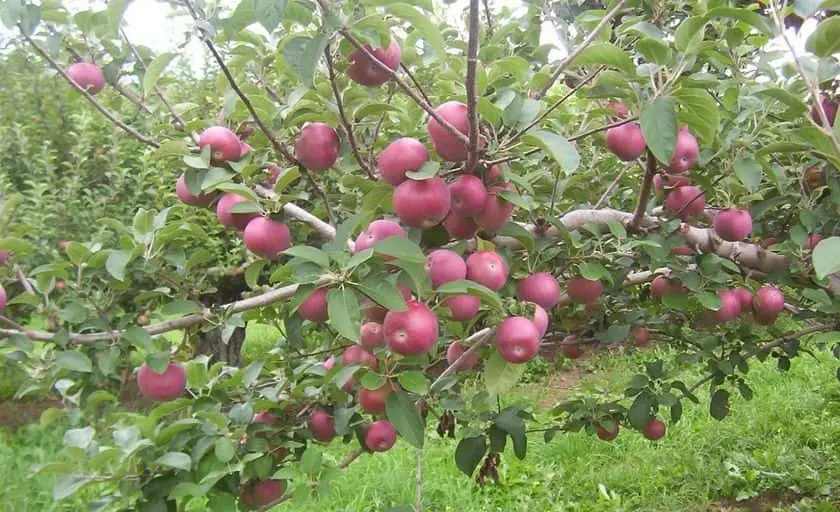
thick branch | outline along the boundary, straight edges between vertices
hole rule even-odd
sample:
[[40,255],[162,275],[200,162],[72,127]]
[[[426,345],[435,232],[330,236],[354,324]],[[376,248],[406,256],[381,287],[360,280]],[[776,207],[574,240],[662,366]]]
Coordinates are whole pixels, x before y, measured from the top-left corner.
[[370,179],[374,180],[377,179],[368,162],[365,161],[360,152],[353,129],[352,125],[347,118],[336,78],[331,50],[328,44],[325,50],[325,54],[330,83],[334,94],[340,119],[346,133],[348,141],[351,146],[353,154],[359,166],[363,169]]
[[469,148],[465,170],[467,172],[472,172],[476,162],[478,149],[478,128],[477,83],[477,75],[479,35],[479,0],[470,0],[469,15],[469,34],[466,79],[466,86],[469,128]]
[[565,70],[578,55],[594,41],[598,34],[605,25],[611,22],[612,19],[623,6],[626,0],[619,0],[613,9],[607,13],[591,32],[586,36],[582,43],[561,62],[558,66],[547,83],[538,91],[532,94],[532,98],[539,99],[543,97]]
[[63,68],[27,34],[21,28],[21,33],[25,39],[36,51],[40,55],[72,86],[81,94],[103,115],[114,124],[140,141],[154,148],[159,148],[159,143],[143,135],[122,121],[112,112],[106,108],[85,89],[76,84]]
[[[307,224],[324,237],[330,240],[334,239],[336,235],[336,228],[300,207],[293,203],[288,202],[283,204],[283,210],[284,214],[294,219],[298,220]],[[275,200],[278,198],[274,191],[260,185],[255,186],[255,192],[263,198]]]
[[639,196],[639,201],[630,224],[631,228],[636,229],[641,221],[645,214],[653,185],[653,180],[656,173],[657,166],[657,162],[652,152],[648,148],[646,160],[646,170]]

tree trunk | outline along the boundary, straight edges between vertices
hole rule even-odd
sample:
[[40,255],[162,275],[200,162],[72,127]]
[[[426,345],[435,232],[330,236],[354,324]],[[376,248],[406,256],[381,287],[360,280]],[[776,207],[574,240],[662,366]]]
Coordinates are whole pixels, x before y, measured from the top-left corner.
[[241,362],[241,350],[245,337],[245,328],[236,327],[227,343],[224,343],[221,333],[221,328],[216,328],[206,332],[199,332],[195,355],[210,355],[212,361],[224,361],[232,366],[240,366]]

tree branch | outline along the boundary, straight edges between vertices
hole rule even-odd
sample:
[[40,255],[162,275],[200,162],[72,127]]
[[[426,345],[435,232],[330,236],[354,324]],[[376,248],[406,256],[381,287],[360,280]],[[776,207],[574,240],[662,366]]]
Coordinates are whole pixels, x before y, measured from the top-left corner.
[[335,74],[333,60],[329,43],[325,49],[325,54],[330,83],[334,94],[341,122],[346,133],[348,141],[351,146],[353,154],[360,167],[363,169],[370,179],[376,180],[376,176],[373,172],[369,163],[365,161],[360,152],[354,133],[353,128],[346,115],[340,92]]
[[114,124],[124,131],[128,133],[141,142],[155,148],[160,148],[159,143],[143,135],[119,119],[116,114],[107,109],[86,90],[76,84],[63,68],[45,51],[21,28],[20,31],[24,38],[36,51],[42,57],[73,87],[81,94],[103,115]]
[[606,202],[612,194],[626,173],[631,167],[631,165],[624,165],[622,169],[616,177],[610,184],[593,207],[596,209],[603,207]]
[[422,86],[411,71],[405,64],[401,62],[400,67],[403,71],[409,78],[414,86],[426,102],[427,104],[431,105],[431,101],[425,92]]
[[489,0],[483,0],[483,2],[488,32],[489,35],[492,35],[493,31],[493,25],[490,6],[489,4]]
[[556,69],[547,83],[536,92],[530,96],[534,99],[539,99],[543,97],[569,65],[584,49],[590,45],[603,27],[612,20],[612,19],[623,6],[626,0],[619,0],[615,7],[607,13],[590,33],[585,38],[582,43],[561,62]]
[[18,265],[14,265],[14,270],[17,277],[22,286],[27,293],[35,295],[35,292],[31,284],[26,277],[22,269]]
[[[314,179],[311,174],[289,151],[279,140],[274,132],[263,120],[259,115],[248,97],[241,89],[213,43],[208,37],[204,37],[204,42],[210,52],[222,71],[231,87],[246,107],[252,117],[277,152],[281,153],[286,159],[298,166],[300,170],[316,193],[321,196],[330,222],[334,222],[334,217],[325,191]],[[199,21],[198,14],[189,0],[183,0],[184,5],[186,6],[194,20]]]
[[469,128],[469,149],[466,163],[465,172],[472,172],[476,162],[478,149],[478,125],[479,121],[477,103],[477,71],[478,59],[480,6],[478,0],[470,0],[469,15],[469,32],[466,79],[466,86]]
[[[333,240],[336,235],[336,228],[300,207],[293,203],[287,202],[282,205],[284,214],[292,218],[303,222],[307,224],[320,234],[329,240]],[[278,196],[274,191],[260,185],[256,185],[255,188],[256,193],[262,197],[273,200],[277,200]]]
[[652,152],[648,148],[646,160],[646,170],[639,196],[639,201],[630,224],[631,229],[636,229],[644,216],[646,211],[653,183],[653,179],[656,173],[657,167],[657,162]]
[[433,382],[429,388],[431,393],[443,380],[455,372],[459,367],[462,361],[485,345],[490,339],[495,332],[495,328],[485,328],[473,334],[463,341],[464,344],[471,344],[470,348],[465,351],[460,357],[445,369],[437,379]]

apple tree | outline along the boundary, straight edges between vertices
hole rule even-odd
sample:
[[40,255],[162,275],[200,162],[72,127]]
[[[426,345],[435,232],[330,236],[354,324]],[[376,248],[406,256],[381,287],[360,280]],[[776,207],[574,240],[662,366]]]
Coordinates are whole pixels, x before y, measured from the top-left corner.
[[[128,0],[112,0],[100,10],[75,11],[58,0],[4,0],[0,14],[22,49],[121,137],[137,142],[137,162],[156,161],[169,187],[157,205],[133,204],[130,223],[109,222],[93,239],[66,241],[59,258],[35,265],[37,249],[24,235],[0,238],[3,268],[0,304],[4,353],[31,376],[19,395],[45,388],[59,395],[65,407],[44,412],[42,426],[65,415],[75,423],[64,439],[72,464],[57,462],[39,469],[57,473],[56,500],[95,488],[97,510],[259,510],[316,492],[352,461],[405,442],[420,449],[437,435],[459,437],[452,463],[482,483],[497,476],[508,439],[517,458],[527,457],[528,433],[543,432],[544,441],[581,429],[608,442],[620,434],[662,439],[686,407],[705,406],[717,420],[752,395],[748,373],[752,359],[775,358],[783,371],[812,347],[836,344],[840,140],[835,127],[840,27],[833,17],[835,1],[786,4],[712,1],[531,2],[519,9],[495,8],[492,1],[470,0],[462,13],[429,1],[242,0],[230,6],[202,0],[160,2],[188,27],[183,42],[200,42],[212,66],[195,98],[170,98],[190,78],[178,73],[184,45],[159,54],[132,43],[123,30]],[[603,345],[647,346],[653,338],[677,349],[682,363],[703,368],[704,378],[685,383],[680,370],[652,357],[629,382],[624,397],[594,395],[557,404],[547,415],[505,398],[540,349],[553,345],[572,358]],[[247,323],[275,324],[283,336],[264,358],[246,363],[240,355]],[[354,446],[346,460],[332,465],[321,456],[330,441]],[[567,50],[560,59],[539,39],[546,20]],[[804,18],[817,21],[801,52],[795,30]],[[32,329],[28,320],[50,312],[48,330]],[[121,112],[133,105],[141,110],[130,122]],[[708,388],[711,399],[704,406],[694,392]],[[70,283],[70,293],[55,294],[57,282]],[[422,482],[417,483],[417,508],[422,507]]]

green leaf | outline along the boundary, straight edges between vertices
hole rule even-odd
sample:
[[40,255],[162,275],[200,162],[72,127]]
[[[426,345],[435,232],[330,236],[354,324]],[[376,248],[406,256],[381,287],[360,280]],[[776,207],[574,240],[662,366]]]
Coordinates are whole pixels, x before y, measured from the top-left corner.
[[484,374],[485,385],[489,393],[495,395],[499,395],[511,389],[518,381],[524,372],[527,365],[510,363],[501,356],[498,351],[494,350],[485,365]]
[[220,462],[225,463],[229,462],[235,455],[235,447],[230,439],[222,438],[217,439],[214,445],[214,452],[215,456]]
[[87,449],[93,440],[96,431],[91,427],[85,427],[81,428],[68,430],[64,433],[63,440],[63,445],[67,447],[74,447],[82,449]]
[[301,457],[300,464],[301,470],[308,475],[315,475],[320,472],[322,463],[322,451],[316,444],[309,444]]
[[659,97],[642,111],[640,124],[648,147],[659,161],[667,165],[673,156],[676,144],[678,129],[676,111],[674,100],[668,97]]
[[143,86],[144,94],[148,96],[155,86],[164,70],[178,54],[173,52],[166,52],[156,57],[148,66],[143,78]]
[[296,37],[288,41],[283,48],[283,54],[286,61],[290,68],[299,76],[306,87],[312,87],[315,70],[320,59],[329,40],[328,34],[320,29],[314,38],[302,36]]
[[164,306],[161,312],[164,316],[181,316],[199,313],[202,309],[200,305],[191,301],[177,300],[168,303]]
[[630,332],[631,325],[626,324],[611,324],[606,331],[597,332],[595,338],[604,343],[617,343],[626,340]]
[[409,392],[422,395],[428,392],[429,388],[429,380],[423,372],[417,371],[404,371],[398,375],[398,382],[403,388]]
[[91,359],[86,355],[80,352],[73,350],[58,353],[55,363],[58,367],[74,371],[89,373],[92,372],[93,367]]
[[839,51],[840,51],[840,19],[836,17],[831,17],[821,21],[817,28],[806,41],[806,48],[821,58],[827,57]]
[[628,419],[633,427],[638,429],[642,429],[652,417],[651,412],[652,408],[655,404],[655,397],[648,392],[644,392],[637,395],[628,412]]
[[419,411],[405,391],[397,391],[389,394],[386,400],[386,415],[388,419],[394,426],[402,437],[409,443],[418,448],[422,448],[424,443],[424,423]]
[[502,310],[502,301],[498,294],[492,290],[478,283],[468,280],[456,280],[442,285],[436,290],[439,294],[448,295],[456,295],[467,294],[479,297],[482,301],[497,310]]
[[818,279],[824,279],[829,275],[834,273],[840,271],[840,237],[835,237],[824,238],[814,249],[812,255],[812,260],[815,272]]
[[284,252],[284,254],[314,263],[325,269],[329,267],[329,256],[322,250],[311,246],[301,245],[291,247]]
[[515,456],[520,459],[524,459],[527,451],[527,445],[526,426],[524,421],[516,415],[514,411],[510,409],[506,409],[496,418],[495,423],[496,426],[509,434],[513,443],[513,447]]
[[761,183],[763,175],[761,165],[755,160],[751,158],[737,160],[733,166],[736,177],[746,186],[749,191],[753,192],[757,190]]
[[275,30],[283,19],[288,0],[255,0],[255,18],[269,33]]
[[421,263],[425,263],[425,256],[420,247],[409,239],[404,237],[394,237],[387,238],[376,243],[373,248],[375,253],[377,254],[395,257],[410,262]]
[[53,499],[57,501],[62,500],[73,495],[83,487],[89,483],[93,482],[93,477],[85,474],[77,473],[70,473],[72,474],[63,475],[56,480],[53,489]]
[[446,45],[440,29],[431,22],[428,14],[424,13],[405,3],[387,3],[386,11],[396,17],[405,21],[431,46],[434,51],[436,59],[441,60],[445,58],[446,54]]
[[579,53],[571,63],[569,68],[574,68],[582,66],[596,66],[603,65],[620,70],[628,74],[635,75],[635,65],[630,55],[621,49],[609,43],[599,43],[591,45]]
[[793,2],[794,12],[802,18],[806,18],[812,16],[819,8],[822,3],[822,0],[794,0]]
[[676,30],[674,37],[674,41],[675,47],[681,51],[685,51],[694,39],[700,40],[703,36],[704,27],[708,21],[707,16],[694,16],[683,19]]
[[719,107],[712,97],[706,90],[697,88],[681,88],[673,92],[673,96],[676,100],[680,108],[679,119],[690,127],[692,133],[707,145],[712,145],[718,130],[720,120]]
[[541,148],[550,154],[553,159],[558,163],[566,175],[570,175],[576,171],[580,163],[580,156],[575,146],[562,137],[553,133],[543,130],[537,130],[532,132],[528,132],[522,139],[526,144],[530,144]]
[[457,467],[470,478],[478,465],[484,457],[487,451],[487,442],[484,436],[478,437],[468,437],[461,440],[455,450],[455,459]]
[[427,180],[436,176],[440,167],[440,162],[433,160],[429,160],[422,165],[417,171],[410,171],[405,173],[407,178],[418,181]]
[[739,8],[721,7],[717,7],[708,11],[708,17],[723,17],[737,19],[751,25],[765,35],[769,36],[773,36],[773,30],[767,19],[753,11]]
[[229,209],[229,213],[236,214],[262,213],[262,209],[259,204],[253,201],[248,200],[242,201],[235,204]]
[[376,390],[382,388],[386,384],[386,380],[383,376],[372,371],[366,371],[360,380],[361,386],[369,390]]
[[327,293],[328,312],[330,323],[342,336],[354,341],[358,341],[361,325],[360,307],[358,299],[354,291],[349,288],[333,288]]
[[730,394],[727,390],[718,388],[712,395],[710,405],[710,413],[712,417],[719,421],[723,420],[728,415],[729,409],[729,402]]
[[720,308],[722,304],[721,300],[716,294],[704,291],[698,291],[696,294],[697,299],[704,308],[708,310],[716,311]]
[[151,337],[147,331],[141,327],[137,326],[131,326],[122,333],[122,338],[129,342],[133,346],[147,352],[151,352],[155,350],[155,348]]
[[124,281],[125,277],[125,271],[128,264],[131,260],[132,253],[130,251],[122,250],[112,250],[108,255],[105,266],[108,273],[115,279],[119,281]]
[[192,464],[192,460],[188,454],[180,452],[167,452],[156,460],[156,463],[165,466],[186,471],[190,471]]
[[396,286],[396,285],[386,279],[370,278],[360,283],[358,287],[361,292],[378,304],[389,310],[394,311],[402,312],[407,310],[403,295]]
[[659,40],[647,37],[640,39],[636,44],[636,49],[646,59],[651,62],[663,65],[666,65],[670,63],[672,59],[672,53],[668,45]]

